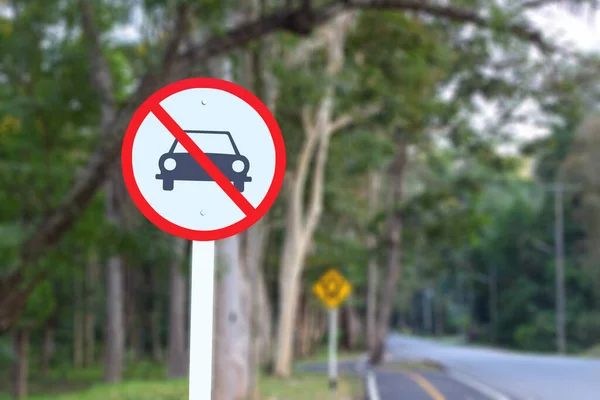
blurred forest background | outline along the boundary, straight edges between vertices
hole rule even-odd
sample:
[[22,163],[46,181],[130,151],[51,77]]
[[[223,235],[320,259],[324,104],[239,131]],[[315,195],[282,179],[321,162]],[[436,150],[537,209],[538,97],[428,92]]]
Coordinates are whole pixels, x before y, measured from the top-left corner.
[[[217,242],[216,319],[214,385],[217,399],[258,398],[270,384],[293,374],[294,361],[318,352],[325,340],[327,314],[309,290],[317,276],[334,266],[354,284],[354,293],[342,309],[341,343],[347,351],[368,351],[374,364],[382,360],[386,335],[393,330],[436,336],[458,335],[466,341],[526,351],[586,353],[600,342],[600,180],[599,58],[559,46],[531,26],[527,14],[553,1],[460,0],[444,2],[353,0],[323,1],[2,0],[0,8],[0,398],[76,393],[73,398],[85,398],[89,386],[100,385],[88,398],[108,398],[101,382],[144,381],[126,399],[180,399],[186,397],[190,244],[160,232],[134,208],[124,188],[118,165],[122,137],[134,110],[151,93],[173,81],[198,75],[229,79],[253,91],[274,112],[286,140],[288,166],[283,191],[267,216],[245,233]],[[564,265],[555,263],[555,222],[564,208]],[[515,127],[524,125],[544,129],[549,134],[521,146]],[[585,14],[594,2],[571,0],[569,12]]]

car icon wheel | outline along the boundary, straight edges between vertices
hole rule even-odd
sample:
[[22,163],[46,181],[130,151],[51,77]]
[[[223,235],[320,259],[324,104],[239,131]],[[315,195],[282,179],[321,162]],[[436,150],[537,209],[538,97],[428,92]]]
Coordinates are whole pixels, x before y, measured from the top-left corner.
[[167,179],[163,180],[163,190],[166,191],[172,191],[174,188],[174,180],[165,180]]
[[243,181],[236,181],[238,182],[234,182],[234,185],[237,190],[242,193],[244,191],[245,187],[245,182]]

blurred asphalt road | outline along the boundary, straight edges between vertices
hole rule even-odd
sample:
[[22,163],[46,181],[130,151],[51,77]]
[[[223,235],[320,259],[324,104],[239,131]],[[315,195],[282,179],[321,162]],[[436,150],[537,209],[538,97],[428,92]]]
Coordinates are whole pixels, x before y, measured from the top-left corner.
[[[443,372],[433,371],[426,371],[412,372],[395,370],[384,367],[379,367],[372,370],[374,381],[375,396],[367,400],[495,400],[447,375]],[[357,375],[363,375],[367,372],[366,357],[360,360],[342,361],[338,364],[340,374]],[[311,363],[299,366],[299,369],[306,372],[327,373],[327,363]],[[368,382],[366,388],[368,393]]]
[[[395,360],[430,360],[445,366],[450,377],[476,388],[494,400],[600,400],[600,360],[589,360],[572,357],[550,356],[507,352],[499,350],[446,344],[429,340],[394,334],[388,338],[387,349]],[[464,399],[466,397],[453,397],[447,396],[447,400]]]
[[374,371],[378,397],[370,400],[493,400],[493,399],[463,384],[449,376],[441,372],[433,371],[423,371],[415,373],[391,371],[378,368]]

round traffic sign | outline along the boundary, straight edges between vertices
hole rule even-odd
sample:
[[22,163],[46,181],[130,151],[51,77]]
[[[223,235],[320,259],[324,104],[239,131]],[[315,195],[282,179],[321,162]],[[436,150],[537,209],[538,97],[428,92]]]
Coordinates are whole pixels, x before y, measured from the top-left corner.
[[209,78],[193,78],[176,82],[161,89],[149,97],[134,114],[126,132],[122,148],[122,170],[126,186],[136,206],[156,226],[173,235],[194,241],[212,241],[232,236],[248,228],[261,218],[273,204],[282,186],[285,172],[286,156],[283,138],[277,122],[267,107],[254,95],[242,87],[224,80]]

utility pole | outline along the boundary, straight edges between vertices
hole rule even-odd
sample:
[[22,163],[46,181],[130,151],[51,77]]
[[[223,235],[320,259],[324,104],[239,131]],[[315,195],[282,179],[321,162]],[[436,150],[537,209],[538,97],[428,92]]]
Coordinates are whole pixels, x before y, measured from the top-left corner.
[[565,282],[564,259],[564,187],[557,182],[554,190],[555,206],[555,227],[554,231],[555,241],[555,253],[556,265],[555,269],[556,277],[555,287],[556,295],[556,318],[557,346],[558,352],[563,355],[566,351],[566,331]]
[[489,286],[489,305],[490,321],[492,329],[491,330],[491,334],[492,344],[496,344],[497,339],[498,321],[498,292],[497,269],[497,265],[492,265],[490,269],[490,274],[488,282]]
[[433,313],[432,306],[433,290],[428,287],[423,291],[422,304],[422,309],[424,326],[426,334],[430,334],[433,335]]
[[566,305],[565,282],[564,247],[564,193],[567,191],[572,191],[577,189],[577,185],[569,185],[558,181],[548,185],[545,185],[547,190],[554,192],[554,216],[555,220],[554,229],[554,238],[555,244],[554,248],[555,258],[555,290],[556,312],[556,329],[557,351],[561,354],[565,354],[567,345],[566,332]]

